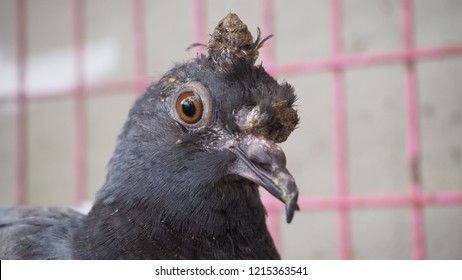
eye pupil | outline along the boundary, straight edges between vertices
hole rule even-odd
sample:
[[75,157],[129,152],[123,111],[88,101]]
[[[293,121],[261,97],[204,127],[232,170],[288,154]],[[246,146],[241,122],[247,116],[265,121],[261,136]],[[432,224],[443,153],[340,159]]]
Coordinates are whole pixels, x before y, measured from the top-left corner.
[[196,113],[196,107],[192,98],[188,98],[184,100],[183,100],[181,104],[181,108],[184,114],[188,117],[193,118]]
[[201,100],[198,96],[191,92],[184,92],[178,97],[176,105],[176,109],[179,116],[181,120],[189,124],[193,124],[198,122],[202,117],[203,109]]

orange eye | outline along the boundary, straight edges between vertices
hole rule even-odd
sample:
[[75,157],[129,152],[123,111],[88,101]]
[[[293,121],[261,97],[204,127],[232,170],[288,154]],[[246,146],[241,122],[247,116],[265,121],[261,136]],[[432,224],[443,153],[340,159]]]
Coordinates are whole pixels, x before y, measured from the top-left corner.
[[193,124],[198,122],[202,117],[203,110],[202,103],[199,97],[198,97],[192,92],[185,92],[180,94],[177,100],[176,105],[176,109],[179,116],[183,121],[189,124]]

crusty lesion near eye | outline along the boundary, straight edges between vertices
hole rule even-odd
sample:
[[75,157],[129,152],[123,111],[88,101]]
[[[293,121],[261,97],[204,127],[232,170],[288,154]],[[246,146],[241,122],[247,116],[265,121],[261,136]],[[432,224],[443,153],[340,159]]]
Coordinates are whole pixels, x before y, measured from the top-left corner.
[[241,108],[236,115],[237,124],[243,132],[261,135],[277,143],[280,143],[286,141],[288,137],[296,127],[299,121],[298,112],[288,104],[286,100],[274,102],[271,106],[271,110],[267,112],[261,112],[259,106]]

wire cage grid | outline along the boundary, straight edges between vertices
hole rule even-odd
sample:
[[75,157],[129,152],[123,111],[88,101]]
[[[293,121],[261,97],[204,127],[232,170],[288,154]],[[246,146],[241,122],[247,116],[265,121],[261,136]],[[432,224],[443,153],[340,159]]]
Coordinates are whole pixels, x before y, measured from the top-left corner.
[[[420,60],[441,58],[449,56],[462,56],[462,45],[458,44],[426,48],[416,48],[414,44],[413,7],[413,0],[400,0],[400,23],[403,48],[399,50],[378,53],[360,54],[345,54],[342,50],[342,0],[329,0],[330,32],[331,49],[330,56],[319,59],[311,59],[285,63],[276,62],[274,51],[274,45],[270,42],[266,45],[263,59],[266,71],[276,76],[283,76],[321,72],[331,72],[332,117],[335,181],[335,194],[331,196],[300,196],[299,203],[302,212],[320,209],[334,209],[337,213],[338,258],[345,259],[352,259],[349,212],[352,208],[365,208],[409,206],[412,216],[412,256],[416,259],[426,259],[426,246],[423,221],[423,207],[430,205],[462,205],[462,191],[423,193],[421,185],[421,179],[419,175],[420,146],[418,108],[418,90],[416,83],[415,63]],[[406,159],[408,171],[411,177],[407,192],[400,194],[380,194],[350,195],[348,189],[348,175],[345,115],[345,89],[343,73],[345,69],[390,63],[400,63],[405,65],[404,80],[405,86],[403,100],[406,112]],[[72,0],[72,32],[76,79],[77,83],[74,88],[65,90],[36,92],[29,94],[26,89],[26,65],[27,31],[26,0],[16,0],[15,5],[17,60],[17,90],[16,94],[0,96],[0,103],[14,102],[17,106],[16,123],[16,205],[27,204],[27,163],[28,159],[27,140],[27,104],[33,99],[54,99],[66,96],[74,97],[74,174],[73,201],[77,204],[84,201],[87,186],[85,181],[87,158],[85,98],[96,94],[108,94],[117,90],[129,90],[141,94],[149,81],[147,77],[143,6],[144,0],[131,0],[131,13],[133,41],[133,78],[128,80],[114,80],[94,85],[87,85],[84,76],[84,0]],[[263,200],[268,212],[267,222],[277,247],[281,248],[280,223],[279,214],[284,211],[280,203],[269,196],[264,196]],[[194,0],[194,37],[196,42],[205,42],[207,38],[206,15],[207,5],[205,0]],[[262,28],[264,34],[273,34],[273,21],[276,11],[272,0],[262,0]]]

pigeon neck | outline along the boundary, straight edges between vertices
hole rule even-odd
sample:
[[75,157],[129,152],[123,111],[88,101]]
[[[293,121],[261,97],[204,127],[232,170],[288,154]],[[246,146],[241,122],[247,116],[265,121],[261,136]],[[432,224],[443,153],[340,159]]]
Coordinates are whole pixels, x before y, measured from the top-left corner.
[[[192,202],[186,200],[177,202],[178,212],[173,212],[160,202],[153,204],[149,201],[124,201],[107,204],[98,201],[93,208],[84,223],[84,227],[76,243],[77,251],[82,248],[81,252],[90,252],[89,255],[81,255],[76,258],[125,259],[227,259],[246,258],[255,259],[278,255],[265,224],[265,212],[258,195],[257,187],[250,184],[242,186],[242,181],[238,184],[228,182],[228,185],[212,186],[226,190],[220,195],[229,196],[224,198],[218,198],[219,192],[210,192],[216,195],[205,198],[200,204],[201,210],[188,209],[187,205]],[[228,202],[224,204],[216,203],[221,200]],[[249,188],[243,192],[242,188]],[[246,196],[240,196],[244,192]]]

